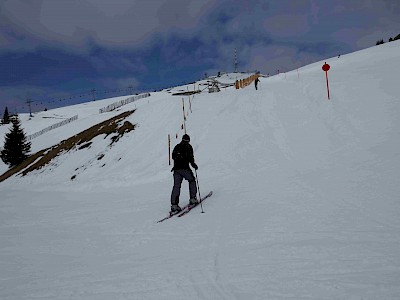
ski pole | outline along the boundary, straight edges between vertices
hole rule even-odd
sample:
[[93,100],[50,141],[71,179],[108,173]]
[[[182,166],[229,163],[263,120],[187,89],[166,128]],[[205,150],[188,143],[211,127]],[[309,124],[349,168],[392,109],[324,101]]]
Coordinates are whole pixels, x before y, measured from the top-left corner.
[[195,170],[196,179],[197,185],[198,190],[200,199],[201,211],[201,213],[204,213],[202,205],[202,200],[200,192],[199,184],[198,181],[197,170]]

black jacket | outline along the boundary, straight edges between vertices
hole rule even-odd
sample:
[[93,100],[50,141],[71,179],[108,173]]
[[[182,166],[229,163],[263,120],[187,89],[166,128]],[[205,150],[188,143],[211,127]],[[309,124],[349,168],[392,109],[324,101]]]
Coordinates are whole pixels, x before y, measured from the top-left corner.
[[172,157],[174,161],[174,166],[172,170],[179,170],[183,169],[190,170],[189,163],[193,166],[194,162],[193,148],[192,147],[189,143],[185,141],[181,141],[180,143],[175,146],[172,153]]

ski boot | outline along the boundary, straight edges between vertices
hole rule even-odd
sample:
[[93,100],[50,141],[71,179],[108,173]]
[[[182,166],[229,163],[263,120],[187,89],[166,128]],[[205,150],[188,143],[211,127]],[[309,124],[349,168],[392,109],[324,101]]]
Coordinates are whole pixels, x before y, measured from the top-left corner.
[[175,204],[170,206],[172,207],[171,208],[170,215],[173,215],[178,213],[183,210],[181,208],[179,205]]
[[199,204],[199,201],[195,198],[191,198],[189,201],[189,205],[191,206],[195,206],[195,205]]

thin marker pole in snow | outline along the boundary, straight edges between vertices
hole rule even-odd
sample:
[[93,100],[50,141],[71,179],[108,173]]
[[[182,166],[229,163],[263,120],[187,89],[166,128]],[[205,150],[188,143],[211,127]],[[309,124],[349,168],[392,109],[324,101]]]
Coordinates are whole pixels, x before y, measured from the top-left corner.
[[186,135],[186,119],[184,105],[184,98],[182,98],[182,103],[183,111],[184,125],[184,131]]
[[197,170],[195,170],[195,172],[197,184],[198,191],[200,200],[201,209],[201,213],[204,213],[202,205],[200,190],[198,181]]
[[171,143],[170,134],[168,134],[168,153],[169,165],[171,165],[171,146],[170,148]]

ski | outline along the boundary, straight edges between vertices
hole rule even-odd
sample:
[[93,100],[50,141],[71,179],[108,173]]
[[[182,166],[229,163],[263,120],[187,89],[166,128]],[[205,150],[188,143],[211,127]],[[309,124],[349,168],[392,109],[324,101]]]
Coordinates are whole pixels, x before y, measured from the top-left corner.
[[168,216],[167,216],[164,218],[156,222],[158,223],[162,222],[173,217],[174,216],[179,214],[183,212],[182,211],[186,210],[189,206],[189,203],[180,208],[182,209],[182,210],[178,212],[173,213],[169,212]]
[[206,199],[210,197],[213,193],[213,191],[210,191],[207,195],[200,199],[199,203],[191,206],[189,205],[186,209],[181,211],[178,215],[178,217],[181,217],[185,215],[190,212],[190,211],[201,203]]
[[211,196],[213,192],[211,190],[206,196],[202,198],[198,204],[190,206],[190,204],[189,203],[183,206],[181,211],[180,211],[176,213],[171,213],[171,212],[164,218],[156,222],[159,223],[160,223],[173,217],[174,216],[182,217],[183,216],[189,212],[192,209],[200,204],[200,202],[203,202],[203,201]]

